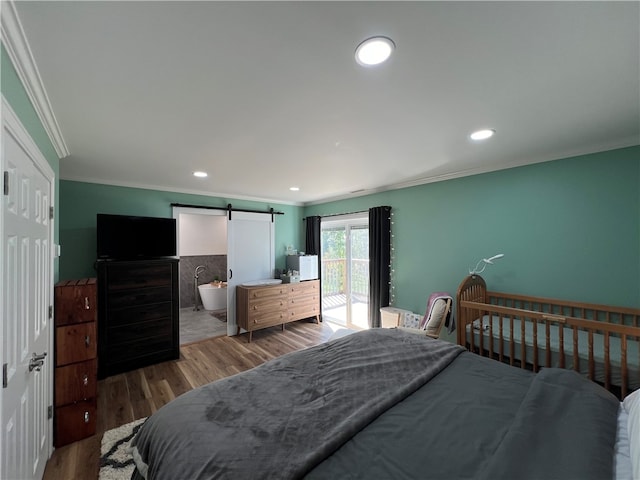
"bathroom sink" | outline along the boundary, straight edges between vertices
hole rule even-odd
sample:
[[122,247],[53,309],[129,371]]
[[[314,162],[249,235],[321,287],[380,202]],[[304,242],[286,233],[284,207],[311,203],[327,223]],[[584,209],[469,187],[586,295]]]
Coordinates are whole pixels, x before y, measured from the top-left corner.
[[244,286],[254,286],[269,285],[273,285],[282,283],[282,279],[260,279],[262,280],[257,280],[245,282],[240,285]]

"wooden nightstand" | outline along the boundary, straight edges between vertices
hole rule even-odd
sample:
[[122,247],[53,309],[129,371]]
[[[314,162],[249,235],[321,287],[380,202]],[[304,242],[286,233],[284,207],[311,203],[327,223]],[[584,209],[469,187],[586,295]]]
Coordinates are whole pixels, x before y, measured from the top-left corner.
[[55,380],[54,384],[55,404],[54,426],[55,434],[55,445],[59,447],[95,434],[96,428],[97,364],[96,320],[97,316],[97,290],[95,277],[76,280],[62,281],[55,285]]

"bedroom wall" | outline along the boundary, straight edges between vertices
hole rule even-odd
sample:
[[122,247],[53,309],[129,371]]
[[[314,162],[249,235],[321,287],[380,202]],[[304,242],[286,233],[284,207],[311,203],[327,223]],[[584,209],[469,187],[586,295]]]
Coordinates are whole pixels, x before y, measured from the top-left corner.
[[303,237],[299,227],[302,222],[302,208],[297,206],[256,202],[171,192],[62,180],[60,184],[60,242],[62,246],[62,254],[60,260],[60,279],[70,279],[96,275],[94,264],[96,257],[96,213],[102,213],[166,217],[172,217],[171,203],[177,203],[223,207],[229,203],[238,208],[265,210],[273,207],[276,211],[284,212],[284,215],[275,215],[276,229],[276,268],[285,268],[285,245],[290,244],[298,245]]
[[[22,123],[55,173],[54,224],[54,242],[59,244],[59,222],[55,220],[60,218],[59,199],[59,159],[51,142],[25,90],[3,45],[0,49],[0,91]],[[57,281],[59,277],[59,261],[54,259],[54,280]]]
[[444,290],[454,294],[459,283],[480,258],[503,252],[506,256],[487,268],[483,275],[491,289],[601,303],[640,307],[640,147],[631,147],[397,190],[352,199],[305,207],[304,215],[323,215],[363,210],[376,205],[390,205],[393,209],[392,225],[394,250],[393,281],[396,306],[419,312],[424,312],[426,299],[430,292]]

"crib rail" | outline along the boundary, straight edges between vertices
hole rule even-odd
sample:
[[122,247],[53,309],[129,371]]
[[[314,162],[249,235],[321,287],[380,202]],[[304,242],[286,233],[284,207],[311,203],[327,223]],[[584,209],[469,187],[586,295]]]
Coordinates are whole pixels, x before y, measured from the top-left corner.
[[487,303],[533,311],[544,312],[555,315],[565,316],[614,324],[636,327],[640,327],[640,309],[587,303],[545,298],[498,292],[486,291],[486,299]]
[[[536,309],[519,308],[498,303],[496,294],[486,293],[493,301],[487,304],[481,299],[464,299],[464,295],[459,299],[458,312],[458,343],[483,356],[488,356],[512,365],[537,371],[543,367],[570,368],[587,375],[589,379],[602,383],[604,387],[623,397],[634,387],[640,386],[640,350],[637,345],[640,338],[640,329],[637,325],[638,310],[629,309],[621,316],[609,310],[608,315],[594,314],[599,320],[580,318],[569,314],[577,314],[571,306],[561,305],[557,308],[539,300],[544,306],[519,303],[520,299],[515,298],[511,305],[540,307]],[[583,315],[588,309],[582,306],[579,314]],[[614,319],[618,322],[608,322],[604,319]],[[631,342],[635,342],[633,348],[629,348]]]

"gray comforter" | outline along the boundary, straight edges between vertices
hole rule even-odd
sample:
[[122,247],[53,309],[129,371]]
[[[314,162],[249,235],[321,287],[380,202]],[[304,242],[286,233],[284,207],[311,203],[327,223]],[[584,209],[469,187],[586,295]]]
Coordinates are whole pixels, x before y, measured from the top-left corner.
[[418,389],[436,375],[463,351],[461,347],[425,337],[388,329],[374,329],[345,337],[308,349],[280,357],[247,372],[215,382],[186,393],[152,415],[140,430],[133,444],[133,454],[139,474],[146,478],[158,480],[226,478],[243,479],[271,478],[276,479],[300,478],[382,413]]
[[205,386],[181,397],[151,416],[135,439],[138,470],[133,478],[146,474],[149,479],[259,478],[356,479],[529,479],[596,480],[612,478],[618,400],[608,392],[571,371],[547,369],[535,374],[466,352],[453,345],[400,331],[379,329],[352,335],[314,348],[282,357],[248,372]]

